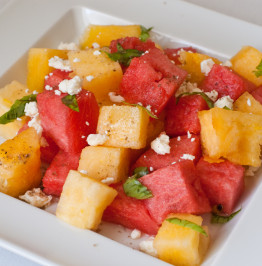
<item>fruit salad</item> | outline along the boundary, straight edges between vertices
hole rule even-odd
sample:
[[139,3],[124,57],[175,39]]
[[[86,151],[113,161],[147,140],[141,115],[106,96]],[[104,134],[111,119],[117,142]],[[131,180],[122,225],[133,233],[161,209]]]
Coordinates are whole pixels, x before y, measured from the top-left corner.
[[241,197],[245,189],[245,178],[251,178],[261,165],[262,123],[262,53],[253,47],[245,46],[228,61],[223,62],[199,51],[194,47],[162,47],[150,37],[151,29],[140,25],[89,25],[79,39],[79,43],[62,43],[56,48],[31,48],[28,52],[27,85],[15,80],[0,90],[0,136],[6,139],[0,146],[0,191],[43,209],[57,199],[56,217],[81,229],[97,230],[102,221],[120,225],[132,230],[130,237],[137,240],[143,235],[148,237],[140,243],[140,250],[174,265],[200,265],[208,249],[211,234],[206,222],[206,216],[214,223],[221,224],[229,222],[241,211]]

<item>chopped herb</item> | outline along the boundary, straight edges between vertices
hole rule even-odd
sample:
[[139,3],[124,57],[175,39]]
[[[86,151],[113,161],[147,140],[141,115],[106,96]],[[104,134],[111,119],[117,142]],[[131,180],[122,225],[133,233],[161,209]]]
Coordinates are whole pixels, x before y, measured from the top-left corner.
[[224,106],[223,109],[228,110],[232,110],[226,106]]
[[169,222],[170,222],[170,223],[185,227],[189,228],[198,232],[206,236],[208,236],[206,232],[203,228],[203,227],[187,220],[183,220],[178,218],[169,218],[165,220]]
[[259,77],[262,76],[262,58],[259,64],[258,64],[255,71],[252,72],[257,76],[255,77]]
[[66,95],[66,96],[62,98],[62,103],[64,104],[71,109],[75,111],[79,112],[79,107],[77,102],[76,95],[68,95],[70,94]]
[[6,124],[15,120],[16,119],[21,117],[25,115],[24,109],[26,104],[31,102],[35,102],[36,100],[36,96],[35,94],[31,94],[31,95],[24,96],[24,97],[20,99],[15,101],[8,112],[4,113],[0,118],[0,124]]
[[149,172],[147,168],[148,167],[139,167],[134,170],[134,175],[128,178],[124,184],[123,183],[123,188],[126,195],[133,198],[140,199],[145,199],[150,198],[153,196],[151,191],[147,189],[147,187],[141,184],[142,183],[137,180],[141,177],[148,174]]
[[158,119],[158,117],[151,112],[145,107],[139,104],[133,104],[123,101],[122,103],[126,104],[127,105],[135,106],[136,107],[140,107],[144,109],[145,109],[145,110],[149,115],[151,117],[155,119]]
[[220,215],[216,213],[212,213],[211,222],[212,223],[217,223],[222,224],[226,223],[235,217],[241,210],[241,207],[239,210],[235,212],[228,216],[220,216]]
[[148,29],[141,25],[140,24],[141,32],[139,39],[143,42],[146,42],[149,37],[150,37],[149,32],[154,28],[152,27],[148,28]]
[[185,92],[183,93],[182,93],[178,96],[176,100],[176,104],[177,104],[182,96],[187,95],[199,95],[205,100],[207,104],[210,109],[214,107],[214,103],[213,102],[205,93],[201,92]]
[[108,56],[111,60],[118,62],[124,65],[125,66],[129,66],[131,61],[134,57],[140,57],[143,53],[143,51],[141,51],[134,49],[123,49],[123,48],[118,42],[117,47],[117,52],[113,53],[109,53],[105,51],[104,51]]

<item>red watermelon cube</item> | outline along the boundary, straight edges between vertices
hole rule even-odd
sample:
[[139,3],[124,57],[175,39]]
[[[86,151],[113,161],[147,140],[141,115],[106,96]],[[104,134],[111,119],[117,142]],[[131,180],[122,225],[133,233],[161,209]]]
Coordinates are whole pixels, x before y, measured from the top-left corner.
[[256,88],[255,85],[245,79],[232,71],[230,68],[221,65],[215,64],[214,64],[211,70],[208,75],[204,80],[201,86],[201,89],[207,92],[214,90],[218,91],[218,97],[228,96],[229,95],[234,101],[246,91],[250,92],[254,90]]
[[251,93],[254,98],[259,102],[262,104],[262,86],[261,86],[256,89],[257,90],[252,91],[252,93]]
[[56,196],[60,196],[61,193],[63,188],[64,183],[70,170],[76,170],[78,167],[80,157],[80,153],[75,154],[73,153],[67,153],[60,150],[55,157],[49,167],[46,171],[42,181],[43,183],[44,191],[46,194],[50,194]]
[[56,69],[48,75],[47,76],[45,80],[44,87],[45,88],[46,84],[54,89],[58,89],[58,87],[59,83],[65,79],[71,79],[69,75],[72,71],[71,72],[67,71],[59,70],[60,69]]
[[244,168],[240,165],[236,165],[229,161],[225,161],[220,163],[210,163],[201,158],[198,163],[196,167],[198,175],[200,179],[201,185],[203,189],[210,201],[211,205],[216,205],[221,204],[223,207],[223,212],[227,214],[231,214],[238,201],[244,190]]
[[79,107],[79,112],[73,110],[64,104],[62,102],[62,98],[68,94],[55,95],[54,91],[45,91],[37,95],[38,108],[43,129],[49,137],[51,137],[59,147],[61,149],[66,152],[78,153],[87,145],[86,138],[89,134],[97,132],[96,130],[99,112],[99,108],[93,93],[83,90],[75,96]]
[[178,48],[168,48],[164,49],[165,54],[167,55],[170,60],[174,61],[176,65],[181,65],[181,63],[179,59],[180,55],[180,51],[186,51],[195,53],[198,51],[195,48],[191,47],[182,47]]
[[187,76],[187,72],[174,65],[162,51],[156,48],[147,50],[149,51],[140,57],[132,59],[130,65],[123,76],[120,86],[120,94],[124,97],[126,102],[135,104],[140,103],[146,107],[150,107],[152,112],[155,114],[159,114],[163,110],[171,96],[172,96],[182,83]]
[[166,167],[173,164],[185,160],[181,158],[184,154],[189,154],[195,156],[195,159],[192,161],[195,163],[200,159],[201,155],[201,148],[200,139],[198,135],[194,135],[192,134],[190,138],[186,135],[176,138],[172,138],[169,143],[170,149],[170,153],[162,155],[158,154],[152,149],[147,150],[146,152],[141,155],[132,167],[132,173],[135,168],[140,167],[147,167],[149,170],[151,172],[161,168]]
[[184,161],[167,167],[159,169],[150,174],[144,176],[139,179],[141,183],[147,187],[152,193],[153,197],[144,200],[145,204],[147,207],[151,216],[152,216],[160,225],[169,213],[180,213],[201,214],[206,213],[211,211],[209,201],[202,190],[197,180],[196,169],[192,161]]
[[106,209],[103,214],[103,220],[109,222],[119,224],[131,229],[137,229],[147,234],[152,235],[156,235],[159,228],[159,225],[153,220],[144,204],[143,200],[140,200],[126,196],[125,192],[124,192],[122,183],[111,185],[111,186],[118,191],[118,194],[112,203]]
[[176,98],[172,97],[168,104],[166,119],[166,126],[165,130],[168,135],[172,136],[185,135],[188,131],[195,134],[199,134],[201,129],[199,120],[198,115],[198,111],[204,110],[208,110],[209,108],[205,100],[199,95],[191,95],[185,96],[180,98],[178,103],[176,103]]

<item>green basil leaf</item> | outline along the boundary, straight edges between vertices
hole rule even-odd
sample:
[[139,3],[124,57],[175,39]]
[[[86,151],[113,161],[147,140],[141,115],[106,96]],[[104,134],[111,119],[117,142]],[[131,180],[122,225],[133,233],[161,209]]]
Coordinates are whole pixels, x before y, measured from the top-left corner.
[[137,179],[136,175],[135,175],[125,180],[127,181],[123,184],[123,188],[126,195],[133,198],[140,199],[145,199],[150,198],[153,196],[151,191],[147,189],[147,187],[141,184]]
[[135,168],[133,172],[134,175],[136,175],[136,178],[139,178],[145,175],[149,174],[148,168],[146,167],[137,167],[139,168]]
[[189,228],[198,232],[206,236],[208,236],[206,232],[203,228],[203,227],[196,224],[187,220],[183,220],[178,218],[169,218],[165,220],[169,222],[170,222],[170,223],[185,227]]
[[123,49],[123,48],[118,42],[117,47],[117,52],[113,53],[109,53],[105,51],[104,51],[108,56],[111,60],[118,62],[126,66],[129,66],[131,61],[134,57],[140,57],[143,53],[143,51],[141,51],[134,49]]
[[68,95],[70,94],[67,95],[61,99],[63,104],[64,104],[71,109],[75,111],[79,112],[79,107],[77,102],[76,95]]
[[145,107],[139,104],[132,104],[124,101],[121,103],[128,105],[135,106],[136,107],[140,107],[144,109],[148,114],[149,116],[155,119],[158,119],[158,117],[151,112]]
[[201,92],[185,92],[183,93],[182,93],[178,96],[176,100],[176,104],[177,104],[182,96],[187,95],[199,95],[205,100],[207,104],[210,109],[214,107],[214,103],[213,102],[205,93]]
[[25,110],[25,106],[27,103],[36,101],[36,96],[38,95],[32,94],[30,95],[24,96],[24,97],[20,99],[15,101],[8,112],[4,113],[0,118],[0,124],[6,124],[12,122],[16,119],[21,117],[25,115],[24,108]]
[[152,27],[148,28],[148,29],[141,25],[140,24],[141,32],[139,39],[143,42],[146,42],[149,37],[150,37],[149,32],[154,28]]
[[259,77],[262,76],[262,58],[260,62],[256,67],[256,70],[252,72],[257,76],[255,77]]
[[235,212],[228,216],[221,216],[216,213],[212,213],[211,222],[212,223],[217,223],[222,224],[226,223],[235,217],[241,210],[241,207],[239,210]]

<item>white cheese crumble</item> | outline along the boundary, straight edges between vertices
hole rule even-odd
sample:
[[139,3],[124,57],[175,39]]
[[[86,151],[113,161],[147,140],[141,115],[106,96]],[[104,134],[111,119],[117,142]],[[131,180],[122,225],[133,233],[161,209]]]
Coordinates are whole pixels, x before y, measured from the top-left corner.
[[86,80],[89,82],[93,80],[94,78],[94,76],[90,75],[86,77]]
[[75,63],[80,62],[80,59],[78,58],[74,58],[73,61]]
[[31,190],[27,191],[24,195],[20,195],[19,198],[19,199],[23,200],[32,205],[36,207],[41,208],[47,207],[50,203],[52,199],[52,197],[51,195],[47,195],[39,188],[34,188]]
[[62,42],[58,45],[58,49],[61,50],[79,50],[79,48],[77,44],[73,42],[67,43]]
[[87,138],[87,143],[91,146],[95,146],[102,145],[107,141],[108,137],[107,135],[97,134],[90,134]]
[[109,185],[113,183],[114,183],[115,179],[112,177],[108,177],[106,178],[101,180],[102,183]]
[[25,93],[29,93],[29,89],[27,89],[29,88],[25,89]]
[[60,82],[59,86],[59,90],[64,93],[68,93],[69,95],[73,95],[77,94],[82,90],[81,86],[82,82],[82,80],[79,76],[75,76],[75,77],[69,80],[66,79]]
[[187,132],[187,137],[190,138],[191,138],[191,134],[188,130]]
[[151,105],[147,105],[146,108],[149,112],[153,112],[151,110]]
[[230,60],[228,60],[224,62],[223,61],[222,66],[231,67],[232,67],[232,64]]
[[202,92],[202,90],[197,87],[197,83],[186,82],[186,81],[182,83],[182,84],[176,92],[175,95],[177,97],[181,94],[187,92],[187,93],[198,92]]
[[195,140],[195,138],[191,138],[191,142],[194,142]]
[[99,48],[101,46],[97,43],[95,41],[92,45],[93,48]]
[[250,106],[251,106],[251,102],[249,98],[247,100],[247,105]]
[[215,102],[214,106],[217,107],[222,108],[226,107],[225,106],[229,108],[230,109],[234,108],[233,107],[233,101],[234,103],[233,99],[230,98],[230,96],[224,96],[220,98]]
[[79,170],[80,173],[87,175],[89,173],[85,170]]
[[38,94],[38,91],[34,90],[33,93],[34,95]]
[[50,59],[49,60],[49,66],[54,68],[57,69],[63,70],[66,71],[70,71],[72,70],[70,64],[69,60],[62,60],[64,59],[57,57],[59,56],[55,56]]
[[218,96],[218,92],[215,90],[210,91],[212,92],[203,92],[214,102],[217,100]]
[[207,60],[203,60],[200,65],[201,69],[201,72],[205,74],[207,76],[211,70],[213,66],[216,63],[211,59],[205,59]]
[[134,229],[131,233],[130,235],[131,239],[135,240],[141,238],[141,231],[137,229]]
[[32,118],[28,123],[28,126],[31,127],[35,128],[35,131],[36,129],[38,135],[41,135],[43,130],[42,126],[41,125],[41,121],[39,117],[39,114],[38,114]]
[[98,50],[97,50],[93,52],[93,55],[97,55],[96,56],[101,54],[102,53]]
[[45,89],[49,91],[53,90],[53,89],[50,85],[46,85],[45,88]]
[[163,134],[162,134],[153,141],[151,143],[151,148],[158,154],[163,155],[169,153],[170,153],[169,139],[169,135],[168,137],[165,133]]
[[179,158],[186,160],[192,160],[192,162],[195,158],[195,156],[188,154],[184,154]]
[[151,237],[146,240],[140,242],[139,245],[139,249],[144,252],[152,256],[157,256],[157,252],[153,245],[154,237]]
[[55,95],[61,95],[61,91],[57,90],[54,91]]
[[37,103],[35,102],[28,102],[30,103],[26,103],[24,110],[26,116],[28,116],[32,118],[33,117],[37,115],[38,114],[38,110]]
[[177,141],[181,141],[181,137],[179,135],[177,138]]
[[250,166],[246,169],[245,174],[245,176],[254,176],[256,171],[261,167],[256,167]]
[[155,168],[151,167],[149,169],[151,172],[155,170],[153,169]]
[[114,92],[109,92],[108,95],[111,101],[114,102],[120,102],[118,103],[125,101],[125,99],[120,95],[116,95],[116,93]]
[[18,117],[17,119],[18,121],[22,121],[22,119]]
[[88,121],[85,122],[85,123],[88,127],[90,125]]

